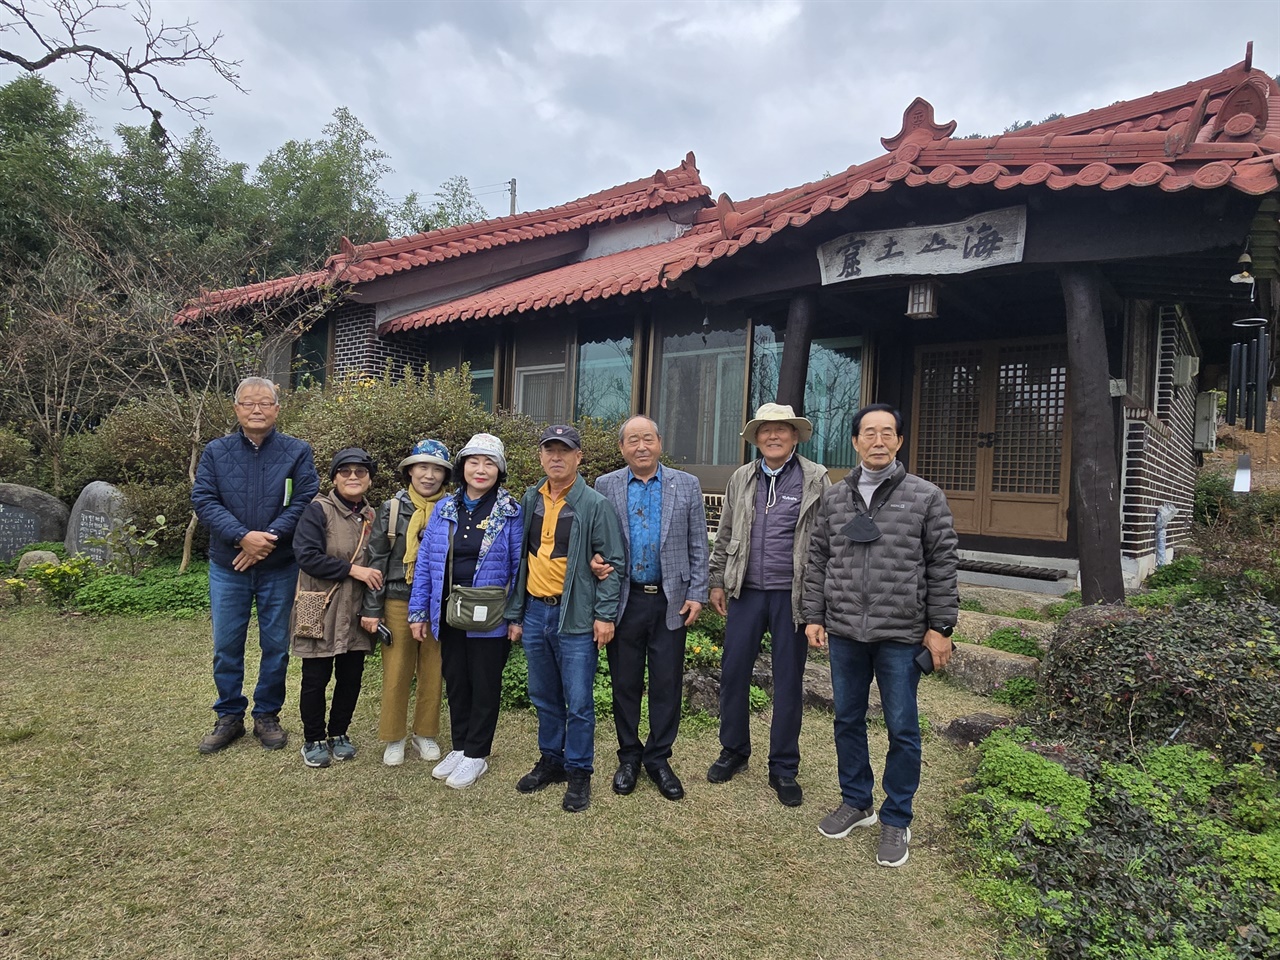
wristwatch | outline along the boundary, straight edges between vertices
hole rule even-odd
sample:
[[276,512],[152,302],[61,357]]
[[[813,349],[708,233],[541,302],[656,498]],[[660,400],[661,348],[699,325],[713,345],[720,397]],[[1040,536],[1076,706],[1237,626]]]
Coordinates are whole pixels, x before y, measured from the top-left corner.
[[930,623],[928,628],[940,634],[945,638],[949,638],[953,635],[954,625],[950,624]]

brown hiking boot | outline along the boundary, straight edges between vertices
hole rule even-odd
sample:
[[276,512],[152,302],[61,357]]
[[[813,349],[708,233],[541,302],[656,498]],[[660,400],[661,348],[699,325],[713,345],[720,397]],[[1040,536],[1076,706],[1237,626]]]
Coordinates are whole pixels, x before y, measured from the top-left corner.
[[224,715],[217,718],[214,729],[201,740],[198,746],[198,751],[202,754],[212,754],[225,748],[245,734],[245,727],[242,715]]
[[271,714],[254,718],[253,736],[260,741],[264,749],[271,750],[283,749],[287,743],[287,733],[282,729],[277,715]]

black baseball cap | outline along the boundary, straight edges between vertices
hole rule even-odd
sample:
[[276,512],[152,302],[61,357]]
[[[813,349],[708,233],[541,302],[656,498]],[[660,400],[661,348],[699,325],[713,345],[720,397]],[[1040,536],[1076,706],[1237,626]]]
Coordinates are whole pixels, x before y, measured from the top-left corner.
[[544,431],[540,440],[540,446],[552,441],[560,441],[570,448],[581,450],[581,438],[577,429],[569,425],[550,425]]

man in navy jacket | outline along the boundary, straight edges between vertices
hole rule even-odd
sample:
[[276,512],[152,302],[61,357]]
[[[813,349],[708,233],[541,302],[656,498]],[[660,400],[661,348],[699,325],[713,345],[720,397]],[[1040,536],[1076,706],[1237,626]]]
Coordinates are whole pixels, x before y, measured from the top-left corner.
[[199,742],[199,752],[209,754],[225,748],[245,733],[244,714],[249,702],[243,692],[245,646],[251,610],[256,603],[261,657],[253,708],[254,734],[266,749],[282,749],[288,741],[278,717],[284,701],[289,642],[289,626],[297,580],[297,567],[292,548],[293,531],[304,509],[318,494],[319,482],[310,444],[274,430],[280,407],[276,385],[262,377],[248,377],[239,384],[235,396],[235,409],[240,429],[208,443],[200,460],[192,493],[193,509],[211,533],[209,577],[213,632],[213,669],[218,698],[213,707],[217,717],[214,729]]

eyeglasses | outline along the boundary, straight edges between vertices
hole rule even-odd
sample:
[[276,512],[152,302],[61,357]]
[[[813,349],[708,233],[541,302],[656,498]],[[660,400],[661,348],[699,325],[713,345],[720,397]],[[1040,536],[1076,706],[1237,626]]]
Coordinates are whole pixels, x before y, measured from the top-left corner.
[[882,429],[869,429],[863,430],[858,434],[859,438],[865,441],[872,441],[878,438],[886,440],[894,440],[898,435],[897,430],[893,428],[884,428]]
[[368,468],[361,466],[343,466],[336,469],[336,475],[346,478],[354,478],[361,479],[366,478],[369,474]]
[[274,401],[236,401],[236,406],[246,410],[269,410],[279,405],[278,402]]

